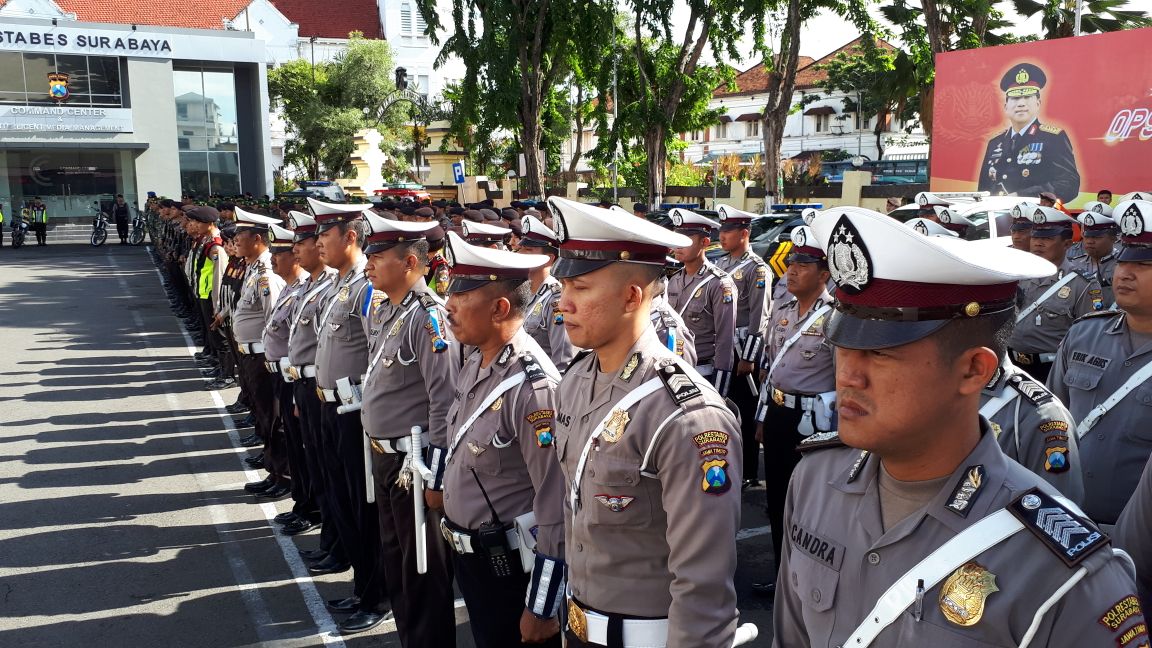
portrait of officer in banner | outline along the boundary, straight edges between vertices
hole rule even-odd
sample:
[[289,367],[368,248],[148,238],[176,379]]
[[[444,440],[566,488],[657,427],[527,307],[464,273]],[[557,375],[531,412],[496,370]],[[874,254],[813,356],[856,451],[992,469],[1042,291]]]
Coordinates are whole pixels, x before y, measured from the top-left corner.
[[1038,196],[1042,192],[1051,192],[1067,203],[1076,198],[1079,192],[1080,179],[1071,142],[1067,133],[1062,128],[1042,123],[1039,116],[1042,101],[1041,92],[1047,82],[1046,73],[1036,65],[1024,62],[1009,69],[1002,78],[1000,86],[1005,95],[1004,110],[1009,122],[1008,127],[991,138],[987,145],[980,171],[979,190],[998,195]]

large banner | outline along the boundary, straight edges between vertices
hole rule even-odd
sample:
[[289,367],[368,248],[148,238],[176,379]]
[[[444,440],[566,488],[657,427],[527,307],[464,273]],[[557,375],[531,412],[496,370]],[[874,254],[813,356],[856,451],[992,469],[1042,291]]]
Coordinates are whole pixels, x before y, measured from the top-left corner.
[[1035,196],[1044,191],[1056,194],[1067,206],[1076,207],[1096,198],[1096,191],[1107,188],[1117,196],[1127,192],[1152,190],[1152,28],[946,53],[937,56],[931,163],[931,188],[936,191],[988,191],[995,195]]

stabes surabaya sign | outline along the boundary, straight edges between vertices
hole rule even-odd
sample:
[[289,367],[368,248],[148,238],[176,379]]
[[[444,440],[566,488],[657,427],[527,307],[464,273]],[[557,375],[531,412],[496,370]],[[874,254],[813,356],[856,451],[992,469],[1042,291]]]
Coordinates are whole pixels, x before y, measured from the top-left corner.
[[51,52],[59,54],[72,54],[118,56],[145,58],[202,60],[244,62],[262,62],[264,58],[264,42],[237,33],[222,31],[217,34],[204,30],[190,30],[186,32],[168,33],[142,29],[133,31],[127,27],[108,29],[58,26],[18,25],[0,25],[0,50],[28,52]]

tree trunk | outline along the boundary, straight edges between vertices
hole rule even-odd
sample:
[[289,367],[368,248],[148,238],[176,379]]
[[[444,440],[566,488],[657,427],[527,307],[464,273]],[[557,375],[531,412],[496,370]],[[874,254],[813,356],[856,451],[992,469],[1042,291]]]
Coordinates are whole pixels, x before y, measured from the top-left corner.
[[667,152],[666,130],[664,126],[653,125],[645,135],[644,141],[647,158],[648,184],[647,189],[648,197],[652,209],[659,209],[663,201],[666,178]]
[[577,170],[583,151],[582,147],[583,141],[584,113],[583,109],[584,93],[584,89],[582,85],[577,85],[577,91],[576,102],[574,108],[574,112],[576,140],[573,153],[565,179],[566,182],[574,182],[577,177]]
[[800,14],[800,0],[789,0],[788,9],[785,25],[781,33],[781,40],[769,79],[768,98],[762,123],[762,134],[764,141],[764,181],[766,191],[772,194],[776,192],[780,163],[782,139],[787,118],[791,108],[798,58],[802,20]]

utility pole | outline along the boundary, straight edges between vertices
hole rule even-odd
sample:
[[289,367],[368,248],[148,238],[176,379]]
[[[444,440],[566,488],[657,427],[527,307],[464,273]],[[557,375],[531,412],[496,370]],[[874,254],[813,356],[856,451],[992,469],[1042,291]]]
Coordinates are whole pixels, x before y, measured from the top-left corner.
[[[613,28],[612,39],[612,61],[613,65],[612,72],[612,100],[613,128],[618,132],[618,106],[617,61],[615,14],[613,14],[612,19]],[[618,136],[614,142],[613,157],[613,170],[612,174],[613,192],[613,203],[618,203],[618,170],[619,160],[618,153],[620,144]]]
[[1083,7],[1083,0],[1072,0],[1075,2],[1074,23],[1074,36],[1081,36],[1081,23]]

